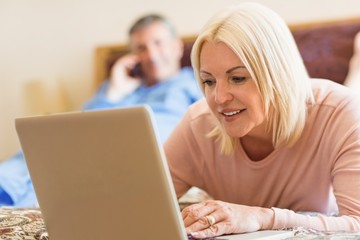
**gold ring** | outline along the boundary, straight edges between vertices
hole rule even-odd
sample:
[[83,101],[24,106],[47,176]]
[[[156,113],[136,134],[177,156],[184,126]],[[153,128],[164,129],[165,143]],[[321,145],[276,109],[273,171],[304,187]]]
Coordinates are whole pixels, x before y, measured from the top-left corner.
[[213,226],[216,222],[215,218],[211,215],[208,215],[205,217],[209,225],[209,226]]

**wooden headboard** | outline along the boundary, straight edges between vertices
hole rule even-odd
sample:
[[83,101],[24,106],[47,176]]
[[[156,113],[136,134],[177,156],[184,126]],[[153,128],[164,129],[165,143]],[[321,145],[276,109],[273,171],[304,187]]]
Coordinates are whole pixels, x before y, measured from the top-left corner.
[[[353,53],[353,43],[356,33],[360,31],[360,16],[359,18],[343,19],[310,23],[296,24],[289,25],[304,61],[310,76],[318,78],[326,78],[342,84],[348,72],[349,61]],[[129,51],[127,45],[122,44],[116,45],[102,46],[97,48],[95,52],[95,76],[94,83],[96,87],[109,76],[109,71],[115,60]],[[182,66],[191,66],[190,59],[191,48],[196,37],[195,35],[182,38],[185,44],[184,55],[182,61]]]

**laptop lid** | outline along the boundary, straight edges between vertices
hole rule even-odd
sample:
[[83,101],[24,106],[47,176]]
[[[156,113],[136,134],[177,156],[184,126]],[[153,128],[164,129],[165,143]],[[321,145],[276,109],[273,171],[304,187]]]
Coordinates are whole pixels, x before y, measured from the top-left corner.
[[187,239],[176,198],[163,152],[160,146],[159,139],[153,127],[153,118],[150,108],[143,106],[129,108],[82,112],[65,113],[43,116],[20,118],[15,120],[16,129],[22,147],[42,213],[51,240],[108,239]]
[[[17,133],[22,147],[49,236],[52,240],[105,239],[145,239],[150,240],[169,239],[173,240],[188,239],[185,230],[164,153],[159,141],[151,109],[145,106],[127,108],[81,112],[63,113],[44,116],[17,118],[15,122]],[[291,231],[260,231],[258,232],[219,237],[215,239],[283,239],[294,235]]]

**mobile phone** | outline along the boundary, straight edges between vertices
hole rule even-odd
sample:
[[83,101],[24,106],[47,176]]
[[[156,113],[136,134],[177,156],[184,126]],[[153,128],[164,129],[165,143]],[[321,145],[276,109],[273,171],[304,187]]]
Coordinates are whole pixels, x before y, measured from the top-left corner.
[[129,76],[137,78],[141,78],[143,75],[140,63],[138,63],[130,70],[129,75]]

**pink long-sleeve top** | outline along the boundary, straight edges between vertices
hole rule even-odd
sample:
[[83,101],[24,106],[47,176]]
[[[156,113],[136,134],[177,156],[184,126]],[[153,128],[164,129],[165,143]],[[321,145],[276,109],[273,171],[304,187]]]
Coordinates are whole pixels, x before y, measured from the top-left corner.
[[[253,161],[249,159],[240,144],[233,155],[228,156],[221,154],[219,144],[212,138],[205,137],[207,133],[214,128],[215,123],[205,100],[200,100],[191,107],[181,122],[176,128],[164,146],[175,189],[178,196],[182,195],[192,186],[197,186],[205,190],[215,199],[233,203],[270,208],[274,210],[275,215],[273,229],[300,227],[331,231],[360,231],[360,101],[345,87],[326,80],[311,79],[315,98],[315,105],[309,108],[308,116],[305,128],[301,137],[292,147],[279,147],[261,161]],[[316,212],[321,213],[314,216],[304,215],[298,212]]]

